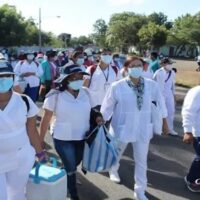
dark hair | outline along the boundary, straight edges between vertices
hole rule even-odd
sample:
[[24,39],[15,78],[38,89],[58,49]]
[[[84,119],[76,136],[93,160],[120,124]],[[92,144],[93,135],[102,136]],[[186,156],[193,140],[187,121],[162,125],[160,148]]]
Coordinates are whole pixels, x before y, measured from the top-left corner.
[[78,56],[84,54],[80,51],[74,51],[71,56],[72,59],[74,59],[78,57]]
[[114,58],[118,57],[116,58],[119,58],[119,54],[118,53],[114,53],[112,57]]
[[177,68],[172,68],[172,69],[176,74],[177,72]]
[[69,83],[68,78],[63,79],[60,83],[55,83],[56,88],[60,91],[61,91],[61,92],[66,90],[67,88],[68,90],[68,85]]
[[155,58],[159,57],[158,56],[158,53],[156,52],[151,52],[151,56]]
[[124,67],[128,67],[131,62],[135,60],[140,60],[143,64],[144,65],[145,64],[144,60],[140,57],[136,56],[129,56],[126,60],[124,64]]

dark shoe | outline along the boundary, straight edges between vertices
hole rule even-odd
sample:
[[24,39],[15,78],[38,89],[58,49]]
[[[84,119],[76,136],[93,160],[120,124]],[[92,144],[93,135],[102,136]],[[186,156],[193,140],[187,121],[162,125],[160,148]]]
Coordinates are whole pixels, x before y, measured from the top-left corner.
[[187,187],[191,192],[196,192],[194,193],[200,192],[200,179],[198,179],[193,183],[192,183],[187,180],[187,176],[185,176],[184,179],[185,182]]
[[80,200],[79,197],[67,197],[67,199],[65,200]]

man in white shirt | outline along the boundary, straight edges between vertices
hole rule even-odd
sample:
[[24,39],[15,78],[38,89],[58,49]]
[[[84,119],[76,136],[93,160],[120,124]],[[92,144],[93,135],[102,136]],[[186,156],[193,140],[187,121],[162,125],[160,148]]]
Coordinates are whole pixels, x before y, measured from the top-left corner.
[[39,77],[43,75],[43,70],[40,64],[34,61],[34,53],[32,52],[28,52],[26,55],[26,59],[23,61],[19,61],[14,70],[15,73],[26,81],[27,85],[24,92],[27,95],[35,102],[36,102],[38,96],[38,92],[40,84],[40,79]]
[[153,79],[157,82],[161,92],[165,100],[165,102],[167,109],[168,115],[167,120],[168,130],[166,130],[168,134],[176,136],[178,135],[178,133],[174,131],[174,127],[173,122],[174,124],[175,105],[175,73],[172,69],[173,65],[172,64],[173,62],[168,58],[163,58],[161,61],[161,65],[162,67],[156,71],[153,77]]
[[187,94],[185,98],[182,110],[183,125],[184,131],[184,136],[183,141],[186,143],[192,143],[193,141],[193,146],[196,153],[196,156],[190,168],[189,172],[185,178],[185,181],[187,186],[190,191],[195,192],[200,192],[200,86],[195,86],[197,87],[192,88]]
[[90,74],[90,77],[88,76],[85,81],[84,86],[88,87],[91,97],[93,107],[97,106],[100,108],[104,98],[107,91],[110,87],[112,83],[120,79],[121,78],[121,74],[119,72],[117,67],[112,65],[111,66],[112,57],[110,54],[110,50],[106,49],[103,49],[101,53],[99,65],[94,65],[90,67],[87,68],[86,72]]

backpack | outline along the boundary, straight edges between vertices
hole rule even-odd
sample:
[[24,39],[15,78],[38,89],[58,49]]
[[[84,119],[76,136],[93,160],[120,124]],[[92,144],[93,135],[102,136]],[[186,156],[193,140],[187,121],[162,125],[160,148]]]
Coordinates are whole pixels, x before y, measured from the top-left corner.
[[22,94],[20,94],[21,97],[23,101],[24,101],[27,108],[27,112],[29,112],[30,108],[30,103],[29,105],[28,97],[26,95]]

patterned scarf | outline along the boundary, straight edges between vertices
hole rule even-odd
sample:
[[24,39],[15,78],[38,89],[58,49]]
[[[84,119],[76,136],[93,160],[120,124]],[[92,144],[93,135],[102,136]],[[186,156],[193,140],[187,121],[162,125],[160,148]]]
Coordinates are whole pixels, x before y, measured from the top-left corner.
[[132,90],[134,91],[137,96],[137,106],[139,110],[141,110],[143,102],[144,86],[144,78],[140,77],[139,80],[138,84],[136,85],[129,79],[131,78],[126,79],[127,83]]

